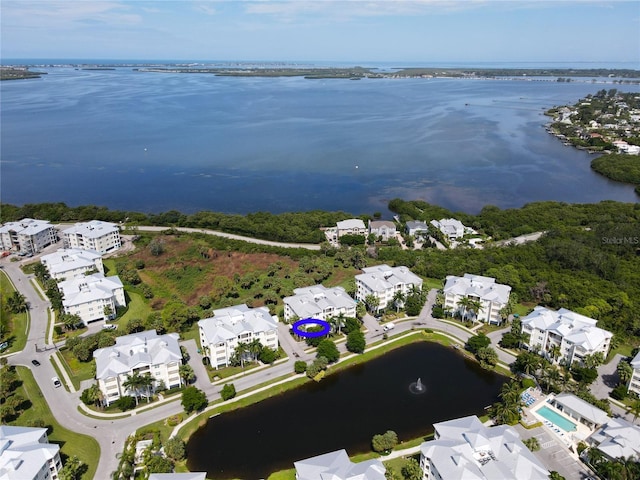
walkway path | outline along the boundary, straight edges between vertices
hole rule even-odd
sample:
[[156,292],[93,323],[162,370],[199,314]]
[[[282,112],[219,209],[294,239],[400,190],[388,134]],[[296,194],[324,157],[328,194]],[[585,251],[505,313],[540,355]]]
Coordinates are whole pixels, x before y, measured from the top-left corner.
[[[243,241],[251,243],[278,247],[287,248],[301,248],[311,250],[320,250],[320,246],[316,244],[296,243],[288,243],[265,240],[212,230],[199,228],[179,227],[173,227],[176,230],[188,233],[199,233],[227,238],[230,239]],[[172,227],[144,226],[136,226],[137,230],[142,231],[159,232],[168,230]]]

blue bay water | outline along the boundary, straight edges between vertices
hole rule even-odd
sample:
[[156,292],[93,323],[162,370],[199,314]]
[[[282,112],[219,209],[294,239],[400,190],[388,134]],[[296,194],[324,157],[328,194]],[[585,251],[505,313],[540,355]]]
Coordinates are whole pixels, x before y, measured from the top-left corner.
[[589,170],[590,155],[566,146],[545,132],[543,125],[549,120],[542,113],[553,105],[570,104],[603,88],[640,92],[640,86],[579,82],[449,79],[364,79],[359,81],[332,79],[220,77],[208,74],[141,73],[125,67],[107,71],[89,71],[67,68],[45,68],[49,74],[40,79],[1,82],[1,202],[20,204],[60,200],[70,205],[95,204],[121,209],[154,212],[176,209],[186,212],[205,210],[244,213],[258,211],[344,210],[355,214],[384,211],[390,198],[421,199],[458,211],[478,212],[486,203],[508,208],[535,201],[595,202],[607,199],[630,202],[639,200],[630,186],[610,181]]

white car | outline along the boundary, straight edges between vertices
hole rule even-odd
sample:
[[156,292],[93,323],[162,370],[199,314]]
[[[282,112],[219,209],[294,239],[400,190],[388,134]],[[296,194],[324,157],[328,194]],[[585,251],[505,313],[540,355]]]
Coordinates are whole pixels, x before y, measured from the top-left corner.
[[116,330],[117,328],[117,326],[113,324],[106,324],[102,326],[103,331],[104,330]]
[[58,377],[52,377],[52,382],[54,387],[57,388],[62,386],[62,385]]

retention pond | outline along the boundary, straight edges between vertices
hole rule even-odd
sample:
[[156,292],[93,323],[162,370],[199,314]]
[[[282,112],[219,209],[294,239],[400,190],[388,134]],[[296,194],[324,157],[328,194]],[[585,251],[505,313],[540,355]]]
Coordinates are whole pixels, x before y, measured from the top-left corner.
[[[426,435],[432,432],[433,423],[472,414],[483,414],[485,407],[495,402],[506,377],[486,371],[454,350],[434,343],[419,342],[397,349],[371,361],[329,376],[319,383],[313,382],[251,406],[213,417],[192,436],[188,444],[188,466],[191,471],[206,471],[209,477],[219,479],[239,478],[249,480],[264,478],[275,471],[293,468],[293,462],[327,452],[345,448],[349,455],[369,451],[372,436],[393,429],[402,441]],[[410,387],[419,378],[424,394],[413,394]]]

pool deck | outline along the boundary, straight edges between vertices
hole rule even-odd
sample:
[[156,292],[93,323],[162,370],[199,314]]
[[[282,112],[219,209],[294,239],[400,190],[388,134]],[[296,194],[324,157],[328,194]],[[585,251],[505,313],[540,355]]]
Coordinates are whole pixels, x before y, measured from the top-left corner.
[[[562,442],[567,448],[571,449],[572,453],[576,451],[576,447],[578,443],[593,433],[590,429],[575,419],[567,415],[548,403],[548,399],[553,398],[553,395],[546,396],[539,390],[531,388],[526,391],[530,397],[535,399],[535,402],[523,408],[523,422],[527,425],[531,425],[541,421],[544,428]],[[545,406],[576,426],[576,430],[572,432],[567,432],[542,416],[537,411]]]

